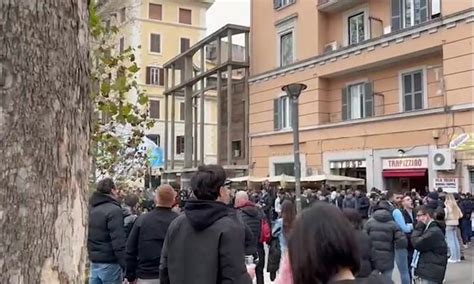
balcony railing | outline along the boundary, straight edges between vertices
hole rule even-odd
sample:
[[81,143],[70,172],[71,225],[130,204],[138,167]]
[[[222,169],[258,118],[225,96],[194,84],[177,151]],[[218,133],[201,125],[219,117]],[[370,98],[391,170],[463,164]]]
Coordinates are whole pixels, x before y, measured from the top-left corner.
[[348,9],[358,4],[365,2],[367,0],[318,0],[318,7],[319,11],[331,13],[337,12]]

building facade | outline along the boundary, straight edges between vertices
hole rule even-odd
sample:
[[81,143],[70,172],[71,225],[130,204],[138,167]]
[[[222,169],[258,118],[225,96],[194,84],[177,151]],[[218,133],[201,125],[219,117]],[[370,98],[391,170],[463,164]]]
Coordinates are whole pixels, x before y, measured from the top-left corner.
[[[154,127],[146,131],[145,135],[161,147],[165,147],[164,139],[165,107],[163,94],[165,87],[165,79],[163,67],[164,63],[188,49],[204,37],[206,32],[206,13],[215,0],[125,0],[123,1],[109,1],[109,12],[115,20],[119,29],[117,50],[131,47],[135,49],[136,61],[140,68],[138,82],[141,88],[149,97],[149,117],[155,121]],[[175,111],[175,136],[169,138],[168,151],[170,151],[173,143],[173,154],[177,167],[182,167],[184,156],[184,94],[176,96]],[[211,137],[217,137],[217,103],[215,97],[209,95],[204,103],[206,117],[204,121],[206,133]],[[204,148],[206,162],[211,163],[216,162],[217,150],[216,143],[207,143]],[[133,93],[129,99],[134,100]]]
[[300,157],[303,176],[324,172],[364,178],[368,188],[408,190],[414,188],[422,192],[440,185],[444,181],[456,182],[458,190],[471,191],[474,178],[474,157],[472,151],[458,151],[449,147],[450,142],[460,135],[473,134],[474,99],[473,70],[474,14],[472,0],[463,0],[277,0],[273,1],[251,1],[251,66],[250,89],[250,167],[254,176],[293,174],[293,157],[290,101],[280,87],[293,82],[305,83],[308,87],[299,97]]

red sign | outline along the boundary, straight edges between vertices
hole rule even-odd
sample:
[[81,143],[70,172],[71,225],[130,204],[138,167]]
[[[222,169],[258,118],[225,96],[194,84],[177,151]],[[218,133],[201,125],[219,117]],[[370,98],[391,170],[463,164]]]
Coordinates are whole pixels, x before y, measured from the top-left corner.
[[406,158],[388,159],[384,159],[383,162],[383,169],[423,169],[428,168],[428,159],[425,157],[418,157],[414,158]]

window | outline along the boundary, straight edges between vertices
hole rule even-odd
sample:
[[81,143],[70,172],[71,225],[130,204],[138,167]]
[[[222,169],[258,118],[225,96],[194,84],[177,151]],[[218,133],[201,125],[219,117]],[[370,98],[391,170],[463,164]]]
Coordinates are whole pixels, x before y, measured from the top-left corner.
[[160,117],[160,101],[158,100],[150,100],[150,118],[159,119]]
[[359,118],[371,117],[373,114],[373,102],[372,83],[360,83],[356,84],[350,85],[342,90],[342,120],[361,119]]
[[366,13],[362,12],[348,17],[348,43],[349,45],[353,44],[357,44],[365,40],[365,14]]
[[179,23],[191,25],[192,23],[192,11],[188,9],[179,8]]
[[283,96],[279,98],[274,100],[274,129],[277,130],[290,128],[292,126],[291,113],[291,101],[289,97],[287,96]]
[[160,135],[156,134],[147,134],[146,137],[152,141],[158,146],[160,146]]
[[146,84],[164,86],[164,71],[163,69],[158,67],[153,67],[150,66],[146,67]]
[[157,53],[161,53],[161,38],[160,34],[150,34],[150,52]]
[[124,49],[124,45],[125,45],[124,41],[124,37],[121,37],[119,41],[119,52],[122,53],[123,53]]
[[161,4],[157,4],[149,3],[149,19],[158,20],[162,20],[162,6]]
[[424,98],[425,94],[424,85],[424,74],[423,70],[419,70],[407,73],[403,73],[401,76],[403,104],[403,111],[408,111],[419,110],[424,108]]
[[274,0],[274,9],[277,9],[285,7],[291,4],[295,3],[296,0]]
[[186,120],[185,119],[185,104],[184,102],[180,102],[179,118],[182,121]]
[[241,141],[239,140],[237,141],[232,141],[232,154],[234,158],[237,158],[242,157]]
[[289,64],[293,63],[293,32],[291,31],[287,33],[285,33],[280,35],[280,66],[285,66]]
[[[392,31],[395,31],[404,28],[410,27],[428,21],[428,13],[429,11],[428,6],[429,0],[392,0]],[[435,11],[432,11],[433,14],[432,17],[439,15],[439,12]],[[432,1],[438,2],[437,0]]]
[[126,20],[126,9],[125,7],[120,9],[119,18],[119,23],[124,23]]
[[185,145],[185,141],[184,136],[177,136],[176,139],[176,154],[183,154],[184,152]]
[[275,171],[275,175],[278,176],[283,174],[291,176],[294,176],[294,163],[275,163],[274,166]]
[[190,47],[190,39],[188,38],[180,38],[180,52],[182,53],[189,49]]

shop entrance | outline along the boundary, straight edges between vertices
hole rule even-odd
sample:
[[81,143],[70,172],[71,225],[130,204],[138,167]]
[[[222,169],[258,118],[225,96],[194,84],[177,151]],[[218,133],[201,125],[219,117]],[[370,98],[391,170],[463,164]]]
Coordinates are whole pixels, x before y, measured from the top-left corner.
[[403,170],[405,171],[397,170],[384,170],[383,174],[384,178],[385,185],[387,190],[392,190],[404,192],[414,189],[423,196],[423,195],[427,194],[427,190],[429,189],[429,180],[427,170]]

